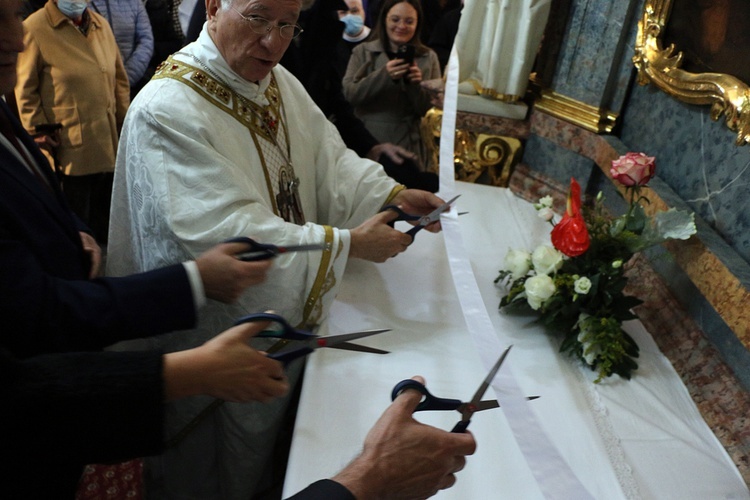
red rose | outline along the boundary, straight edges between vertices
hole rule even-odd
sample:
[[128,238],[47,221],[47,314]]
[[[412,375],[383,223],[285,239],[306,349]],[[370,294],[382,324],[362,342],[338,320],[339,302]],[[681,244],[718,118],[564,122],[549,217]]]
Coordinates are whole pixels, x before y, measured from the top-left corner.
[[579,184],[571,177],[570,189],[567,200],[567,209],[561,221],[556,224],[551,233],[551,240],[554,247],[568,257],[574,257],[582,254],[590,247],[590,239],[585,221],[580,212],[581,201]]
[[616,160],[612,160],[612,167],[610,171],[611,176],[626,187],[639,186],[645,186],[654,175],[655,171],[655,158],[647,156],[643,153],[636,153],[630,152],[625,155],[620,157]]

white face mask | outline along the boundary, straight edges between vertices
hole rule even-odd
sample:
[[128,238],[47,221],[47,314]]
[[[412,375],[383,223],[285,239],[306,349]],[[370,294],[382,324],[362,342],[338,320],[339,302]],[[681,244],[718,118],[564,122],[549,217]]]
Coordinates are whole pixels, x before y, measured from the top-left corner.
[[355,36],[361,32],[364,24],[364,20],[360,16],[352,14],[347,14],[340,19],[345,25],[344,33],[350,36]]
[[58,9],[66,16],[72,19],[76,18],[80,18],[88,5],[88,1],[78,0],[58,0],[57,5]]

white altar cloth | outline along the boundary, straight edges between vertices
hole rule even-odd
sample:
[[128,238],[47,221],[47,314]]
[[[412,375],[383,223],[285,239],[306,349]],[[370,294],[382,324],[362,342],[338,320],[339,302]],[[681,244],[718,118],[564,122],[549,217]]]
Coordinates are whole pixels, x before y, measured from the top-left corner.
[[[558,342],[528,316],[507,315],[496,310],[502,293],[493,283],[508,248],[531,248],[548,241],[550,226],[536,217],[534,208],[505,189],[457,182],[458,210],[470,212],[459,219],[461,231],[483,298],[502,343],[515,345],[507,360],[525,393],[541,397],[529,403],[543,427],[586,489],[597,499],[750,499],[750,494],[738,471],[701,416],[676,372],[638,321],[629,322],[626,327],[642,349],[638,368],[631,382],[614,377],[594,386],[595,374],[558,353]],[[357,342],[392,351],[385,356],[322,348],[308,358],[284,489],[285,498],[313,481],[334,475],[358,453],[367,432],[390,402],[390,391],[398,381],[419,374],[426,378],[428,389],[436,396],[468,400],[486,374],[465,325],[449,269],[442,234],[420,233],[408,251],[382,265],[352,259],[348,266],[340,292],[322,332],[339,333],[366,328],[390,328],[394,331]],[[469,428],[478,442],[477,452],[470,456],[454,487],[438,494],[437,499],[541,499],[542,495],[500,409],[476,413]],[[458,412],[415,412],[417,420],[448,430],[460,419]],[[485,399],[494,397],[490,388]]]

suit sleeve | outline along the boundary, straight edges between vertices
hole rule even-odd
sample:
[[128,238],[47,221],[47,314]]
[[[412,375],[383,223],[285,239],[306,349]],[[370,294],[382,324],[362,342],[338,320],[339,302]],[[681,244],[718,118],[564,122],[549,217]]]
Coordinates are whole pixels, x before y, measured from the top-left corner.
[[329,479],[325,479],[316,482],[289,498],[287,500],[355,500],[354,495],[342,485]]
[[122,278],[70,279],[49,273],[25,244],[14,236],[5,224],[0,224],[0,312],[4,320],[3,344],[17,357],[25,357],[41,353],[82,350],[98,350],[117,341],[148,336],[191,327],[195,324],[196,314],[187,273],[181,264]]
[[0,347],[0,394],[4,407],[0,415],[4,453],[14,458],[4,467],[16,467],[34,470],[43,463],[58,461],[58,465],[113,462],[160,453],[163,441],[163,408],[164,392],[162,379],[163,361],[160,352],[126,352],[70,353],[39,356],[20,361]]

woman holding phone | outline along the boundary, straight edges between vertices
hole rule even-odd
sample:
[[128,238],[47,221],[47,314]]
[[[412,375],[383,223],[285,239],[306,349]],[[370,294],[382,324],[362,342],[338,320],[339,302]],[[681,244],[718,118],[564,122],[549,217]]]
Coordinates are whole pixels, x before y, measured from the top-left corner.
[[424,146],[420,137],[420,119],[430,107],[430,94],[419,85],[425,80],[441,78],[439,61],[435,53],[420,42],[422,12],[419,0],[385,0],[379,18],[370,40],[358,45],[352,53],[343,82],[344,94],[354,107],[356,114],[378,141],[395,143],[417,154],[420,170],[424,170]]

